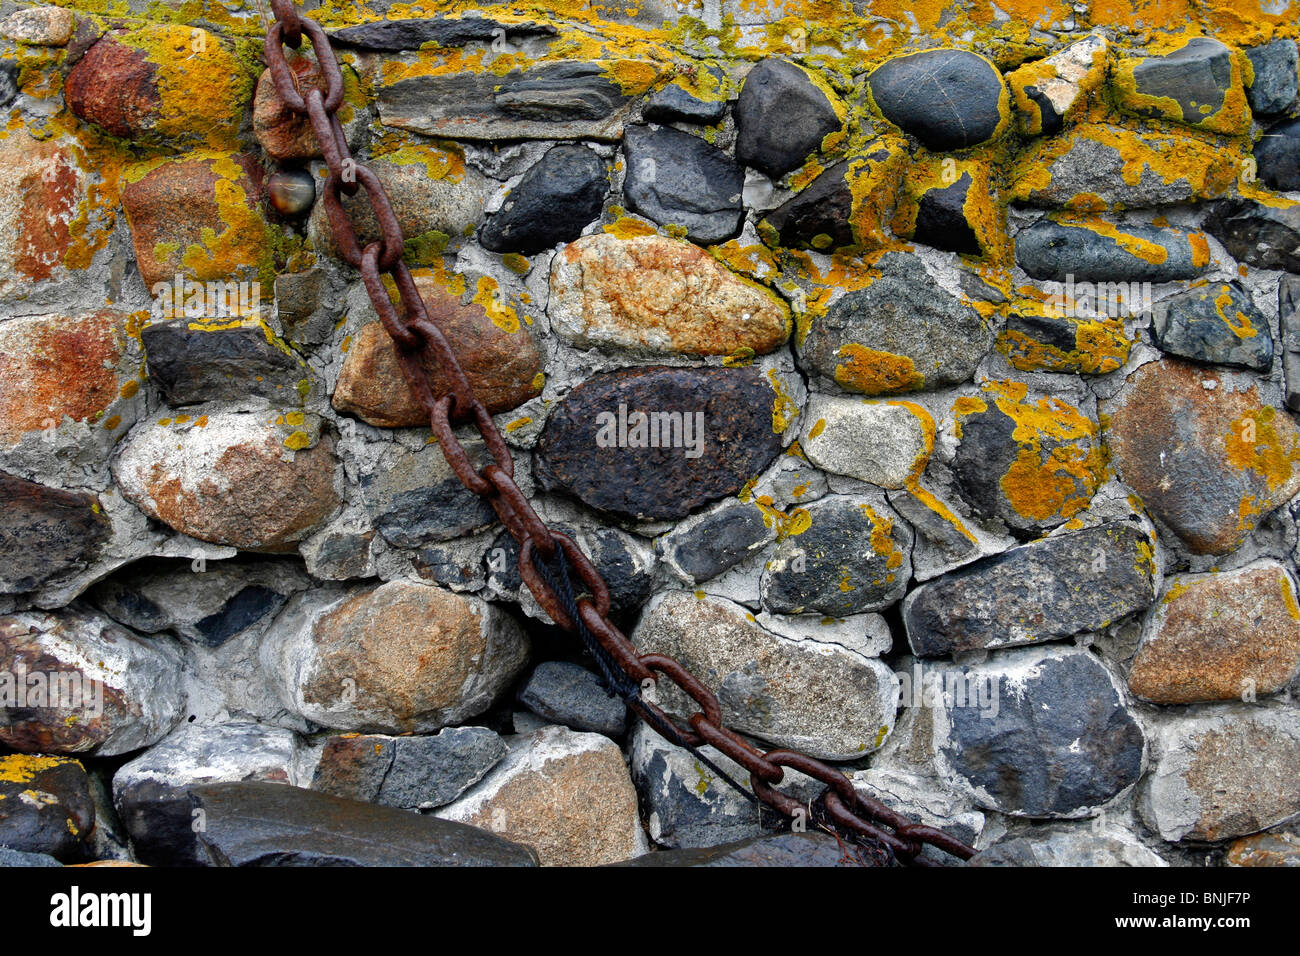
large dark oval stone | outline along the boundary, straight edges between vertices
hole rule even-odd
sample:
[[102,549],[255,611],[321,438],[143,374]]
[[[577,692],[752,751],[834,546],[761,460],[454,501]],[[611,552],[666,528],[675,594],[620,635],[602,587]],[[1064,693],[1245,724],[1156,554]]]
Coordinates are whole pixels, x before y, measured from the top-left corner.
[[966,148],[987,141],[996,134],[1005,116],[1002,96],[1005,88],[1001,76],[991,62],[976,54],[958,50],[931,50],[892,58],[872,72],[867,81],[873,99],[886,119],[918,138],[929,150],[942,151]]
[[[773,431],[774,390],[756,369],[648,367],[597,375],[575,388],[550,417],[537,446],[536,473],[542,488],[569,493],[595,509],[638,520],[678,519],[711,500],[734,493],[769,464],[782,449],[781,437]],[[637,412],[656,418],[644,437],[636,432]],[[639,445],[642,438],[652,443],[656,432],[667,437],[656,447]],[[702,420],[703,432],[695,430]]]

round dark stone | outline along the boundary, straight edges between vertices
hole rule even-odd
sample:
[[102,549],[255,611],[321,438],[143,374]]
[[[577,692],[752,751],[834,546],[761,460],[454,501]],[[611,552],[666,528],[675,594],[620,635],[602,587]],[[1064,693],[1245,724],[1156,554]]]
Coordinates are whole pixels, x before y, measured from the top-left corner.
[[1300,190],[1300,119],[1293,119],[1269,128],[1255,147],[1254,154],[1258,167],[1258,176],[1267,185],[1275,190],[1286,191]]
[[[575,388],[552,414],[537,445],[535,470],[542,488],[569,493],[595,509],[637,520],[679,519],[707,502],[735,493],[773,461],[783,445],[772,427],[774,392],[756,369],[647,367],[597,375]],[[637,428],[638,413],[655,417],[644,432]],[[668,438],[654,448],[652,431]]]
[[931,50],[897,57],[889,60],[870,74],[867,81],[873,99],[885,117],[935,152],[961,149],[983,143],[995,135],[1003,118],[1001,99],[1005,87],[1001,76],[991,63],[974,53],[956,50]]
[[677,225],[685,228],[687,238],[705,245],[729,240],[739,232],[744,214],[742,199],[744,176],[740,167],[723,152],[700,138],[669,127],[628,126],[623,139],[628,168],[623,189],[631,208],[660,225]]
[[757,64],[746,77],[734,110],[737,128],[736,153],[737,159],[775,179],[802,165],[809,154],[818,150],[825,136],[840,129],[842,124],[830,101],[801,68],[788,61],[770,57]]
[[515,252],[530,255],[577,238],[585,227],[599,216],[609,185],[606,164],[593,152],[585,147],[565,144],[553,147],[527,171],[517,186],[511,190],[500,210],[488,218],[480,232],[480,243],[493,252]]

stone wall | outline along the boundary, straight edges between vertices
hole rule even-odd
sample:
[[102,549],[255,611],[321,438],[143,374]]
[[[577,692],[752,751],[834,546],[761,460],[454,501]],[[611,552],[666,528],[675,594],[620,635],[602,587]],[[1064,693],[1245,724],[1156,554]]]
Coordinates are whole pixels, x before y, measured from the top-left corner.
[[[729,724],[764,744],[797,747],[840,765],[862,791],[978,845],[984,863],[1179,865],[1297,862],[1300,803],[1300,617],[1295,578],[1300,495],[1300,142],[1294,5],[1185,0],[1156,3],[746,3],[357,4],[307,3],[333,37],[345,71],[344,134],[391,193],[416,281],[512,447],[518,479],[549,523],[574,535],[610,583],[615,613],[640,649],[674,654],[719,691]],[[467,823],[530,847],[543,864],[604,863],[759,836],[755,812],[692,757],[641,726],[601,691],[591,663],[520,588],[515,545],[445,465],[356,272],[341,260],[318,195],[326,172],[308,125],[280,100],[265,71],[257,4],[128,0],[23,8],[0,5],[0,485],[0,845],[59,860],[256,861],[241,808],[320,821],[315,837],[270,835],[284,857],[338,854],[337,835],[402,825],[401,861],[435,861],[449,844],[484,862],[531,862],[529,853],[443,821]],[[373,213],[345,199],[364,239],[379,237]],[[300,84],[321,82],[311,56],[292,55]],[[688,717],[689,701],[662,689],[663,707]],[[810,795],[813,781],[790,773],[789,792]]]

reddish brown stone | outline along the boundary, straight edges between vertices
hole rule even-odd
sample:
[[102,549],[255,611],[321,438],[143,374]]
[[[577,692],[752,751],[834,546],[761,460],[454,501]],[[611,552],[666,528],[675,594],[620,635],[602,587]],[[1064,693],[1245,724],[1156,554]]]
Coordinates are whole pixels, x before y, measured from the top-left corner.
[[66,417],[78,422],[96,419],[118,398],[130,377],[122,367],[126,338],[124,330],[129,315],[106,311],[78,318],[54,317],[17,318],[0,324],[0,445],[16,445],[29,432],[45,429],[50,422],[61,424]]
[[249,156],[200,151],[179,159],[154,161],[129,169],[121,197],[130,227],[137,262],[146,286],[173,281],[177,273],[188,279],[234,281],[256,278],[270,267],[271,231],[261,208],[261,182],[255,161]]
[[[308,117],[291,109],[278,94],[268,69],[262,73],[257,84],[253,107],[253,129],[259,143],[270,156],[279,160],[303,160],[321,158],[320,146]],[[290,54],[287,60],[297,79],[297,87],[304,96],[311,88],[326,93],[327,85],[316,62],[304,56]],[[358,118],[352,106],[345,101],[338,115],[350,142],[354,139],[352,126]],[[357,82],[350,70],[343,66],[345,94],[351,93]]]
[[[431,279],[416,279],[427,307],[447,336],[476,393],[493,414],[517,407],[540,393],[541,358],[530,333],[524,327],[510,334],[493,323],[479,304],[462,305],[442,291]],[[331,402],[338,411],[353,414],[376,427],[408,427],[428,424],[428,417],[402,376],[394,343],[381,324],[376,321],[365,326],[351,343]],[[450,391],[445,374],[430,363],[429,370],[436,395],[440,396]]]
[[161,104],[158,86],[157,65],[149,61],[146,51],[125,45],[107,35],[92,46],[68,75],[64,90],[65,100],[70,110],[81,119],[95,124],[116,137],[130,138],[148,129]]
[[1230,846],[1226,859],[1229,866],[1248,867],[1300,867],[1300,834],[1283,830],[1238,839]]
[[1213,370],[1166,358],[1140,367],[1105,411],[1111,416],[1106,435],[1115,469],[1122,480],[1135,490],[1152,514],[1171,528],[1194,554],[1225,554],[1237,548],[1263,517],[1300,491],[1300,431],[1287,413],[1263,404],[1254,379],[1239,373]]
[[1150,617],[1129,674],[1129,688],[1138,696],[1161,705],[1236,699],[1273,694],[1288,685],[1300,665],[1300,615],[1294,583],[1283,565],[1270,562],[1237,571],[1211,575],[1188,575],[1169,581],[1164,598]]

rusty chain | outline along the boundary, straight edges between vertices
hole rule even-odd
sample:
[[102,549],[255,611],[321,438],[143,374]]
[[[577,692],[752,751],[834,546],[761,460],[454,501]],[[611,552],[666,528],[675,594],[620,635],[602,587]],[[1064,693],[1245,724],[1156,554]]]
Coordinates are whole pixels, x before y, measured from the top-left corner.
[[[592,648],[612,684],[625,686],[627,704],[661,734],[693,750],[706,745],[724,754],[750,774],[750,785],[757,800],[785,817],[805,820],[853,838],[869,849],[887,848],[898,860],[911,864],[927,843],[965,861],[975,851],[940,829],[917,823],[856,790],[843,771],[792,749],[762,750],[724,724],[720,700],[676,659],[661,654],[641,654],[610,619],[610,591],[593,564],[570,537],[547,528],[515,481],[513,459],[485,404],[478,398],[439,324],[430,317],[403,258],[403,235],[387,193],[375,173],[353,159],[337,114],[344,93],[342,73],[324,30],[311,19],[299,15],[291,0],[270,0],[274,17],[265,36],[265,58],[278,95],[291,110],[309,119],[330,173],[321,194],[341,258],[357,269],[380,320],[394,342],[403,376],[429,417],[432,431],[450,467],[468,491],[488,501],[519,547],[519,570],[523,583],[558,627],[593,638]],[[638,691],[663,676],[700,707],[683,728]],[[282,47],[300,48],[304,35],[310,43],[326,88],[301,90]],[[379,225],[381,238],[362,248],[341,196],[354,196],[363,189]],[[776,789],[783,779],[786,767],[826,784],[826,792],[808,805]],[[454,432],[453,424],[471,425],[478,431],[493,462],[478,469]],[[552,583],[554,576],[538,571],[541,562],[558,564],[568,588],[567,567],[574,569],[585,591],[563,598]],[[440,370],[447,387],[438,395],[428,369]],[[403,311],[400,315],[382,279],[392,279]]]

